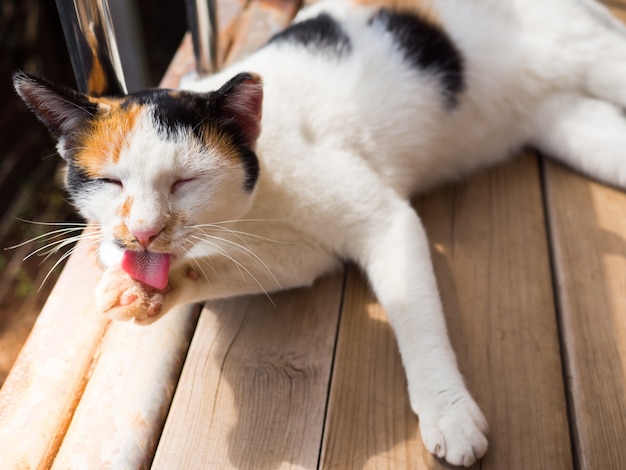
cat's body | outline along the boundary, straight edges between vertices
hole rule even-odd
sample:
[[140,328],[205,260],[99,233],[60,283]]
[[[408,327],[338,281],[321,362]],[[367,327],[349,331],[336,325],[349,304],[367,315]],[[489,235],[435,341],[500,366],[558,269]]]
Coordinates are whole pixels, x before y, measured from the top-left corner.
[[[503,159],[525,144],[533,144],[604,182],[624,186],[626,178],[626,122],[621,111],[626,105],[626,66],[618,61],[626,56],[626,30],[602,8],[587,0],[438,0],[433,23],[400,14],[355,8],[338,1],[320,4],[301,14],[298,25],[278,36],[256,54],[213,77],[185,85],[196,92],[220,91],[211,95],[192,95],[184,92],[150,91],[124,98],[89,99],[22,75],[15,77],[17,90],[60,139],[59,150],[69,163],[68,189],[84,216],[99,223],[103,236],[102,258],[109,266],[97,292],[100,308],[115,318],[151,322],[179,303],[308,285],[349,258],[363,269],[390,318],[407,373],[409,394],[427,449],[452,463],[469,465],[486,452],[486,421],[464,386],[448,340],[425,233],[408,200],[413,194]],[[136,254],[146,249],[154,253],[154,261]]]

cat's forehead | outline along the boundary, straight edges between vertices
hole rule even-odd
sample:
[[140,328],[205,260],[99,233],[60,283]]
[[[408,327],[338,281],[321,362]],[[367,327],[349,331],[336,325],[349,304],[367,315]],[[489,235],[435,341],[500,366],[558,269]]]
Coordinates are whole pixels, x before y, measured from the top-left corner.
[[170,163],[174,164],[173,157],[199,145],[205,148],[215,148],[223,157],[230,158],[234,150],[211,125],[216,118],[210,94],[198,94],[184,91],[155,89],[132,94],[121,98],[93,98],[101,110],[82,139],[81,146],[76,152],[75,163],[90,177],[99,177],[114,165],[122,164],[153,163],[157,160],[164,169]]
[[129,95],[122,100],[119,105],[122,112],[127,111],[131,112],[138,107],[145,110],[156,126],[167,137],[177,132],[182,128],[188,128],[192,129],[204,122],[211,116],[214,107],[211,93],[201,94],[177,90],[149,89]]

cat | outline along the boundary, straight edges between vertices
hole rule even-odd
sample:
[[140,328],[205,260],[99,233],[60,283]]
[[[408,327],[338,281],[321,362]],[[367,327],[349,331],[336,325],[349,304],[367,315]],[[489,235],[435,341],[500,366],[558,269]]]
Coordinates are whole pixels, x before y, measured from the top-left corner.
[[58,139],[58,151],[68,164],[66,188],[81,214],[96,225],[101,240],[100,256],[106,268],[96,293],[98,309],[116,319],[149,324],[180,303],[306,286],[350,259],[362,268],[387,314],[396,336],[407,377],[410,403],[417,416],[427,450],[452,464],[470,466],[487,452],[487,422],[463,382],[448,338],[425,231],[409,200],[413,195],[509,157],[528,144],[601,181],[624,188],[626,180],[626,29],[603,7],[589,0],[436,0],[428,17],[399,11],[356,6],[334,0],[316,4],[300,12],[293,24],[248,58],[212,76],[187,83],[179,90],[152,89],[123,96],[90,97],[21,72],[13,77],[17,92]]

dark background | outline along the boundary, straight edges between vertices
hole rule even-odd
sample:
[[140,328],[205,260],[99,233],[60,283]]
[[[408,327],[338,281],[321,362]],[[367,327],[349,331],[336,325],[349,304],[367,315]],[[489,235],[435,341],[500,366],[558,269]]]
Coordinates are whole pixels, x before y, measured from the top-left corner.
[[[32,245],[9,250],[7,248],[51,229],[27,223],[17,219],[51,222],[79,221],[62,192],[61,159],[56,153],[54,141],[46,130],[26,108],[13,90],[11,78],[14,71],[21,70],[42,76],[56,83],[75,87],[75,82],[54,0],[0,0],[0,386],[3,381],[59,274],[62,266],[56,267],[47,282],[42,286],[43,279],[61,256],[61,252],[42,263],[42,257],[23,258],[40,245]],[[145,46],[146,80],[149,86],[157,85],[186,30],[184,0],[136,0],[138,30]]]

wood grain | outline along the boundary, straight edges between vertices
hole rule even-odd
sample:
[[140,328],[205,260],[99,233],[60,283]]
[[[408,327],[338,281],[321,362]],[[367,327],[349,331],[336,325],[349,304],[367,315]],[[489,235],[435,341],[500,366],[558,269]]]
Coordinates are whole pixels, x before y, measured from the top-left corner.
[[75,462],[81,462],[84,468],[101,468],[105,463],[108,468],[148,469],[151,463],[198,317],[199,309],[193,306],[180,306],[149,327],[135,325],[131,323],[115,322],[111,324],[101,345],[101,352],[74,413],[69,427],[51,468],[61,470],[77,467]]
[[[568,469],[572,467],[560,358],[538,172],[535,159],[526,157],[478,176],[466,183],[441,190],[420,199],[416,205],[428,230],[439,285],[452,341],[469,387],[484,411],[491,425],[490,449],[480,468],[490,469],[521,468]],[[397,464],[404,468],[440,468],[441,464],[425,452],[417,431],[417,421],[408,407],[402,368],[388,323],[380,307],[357,277],[351,274],[347,283],[331,391],[323,457],[324,468],[393,468]]]
[[93,249],[83,247],[75,251],[68,262],[37,320],[30,335],[0,392],[0,469],[27,468],[45,468],[51,464],[70,422],[74,409],[82,394],[94,361],[94,356],[110,321],[101,315],[94,315],[94,299],[91,294],[101,274],[101,270],[93,260]]
[[568,388],[571,404],[577,456],[581,469],[626,468],[626,447],[623,442],[626,431],[626,300],[624,293],[626,282],[626,193],[592,182],[554,163],[547,163],[546,168],[546,181],[560,311],[568,376]]
[[342,313],[322,453],[322,468],[329,469],[401,468],[414,469],[431,468],[434,458],[423,448],[417,427],[417,420],[408,403],[405,377],[395,338],[382,307],[375,299],[363,278],[355,267],[351,265],[346,283]]
[[155,457],[152,469],[184,469],[231,468],[270,469],[282,467],[315,468],[318,460],[333,350],[341,298],[342,274],[321,279],[313,288],[288,291],[272,296],[275,307],[265,296],[249,297],[213,303],[202,313]]
[[536,158],[531,154],[477,176],[467,183],[426,197],[418,205],[418,211],[424,219],[433,249],[433,258],[453,346],[469,388],[481,406],[490,424],[490,449],[481,465],[482,469],[529,468],[572,469],[571,451],[554,303],[541,189]]

